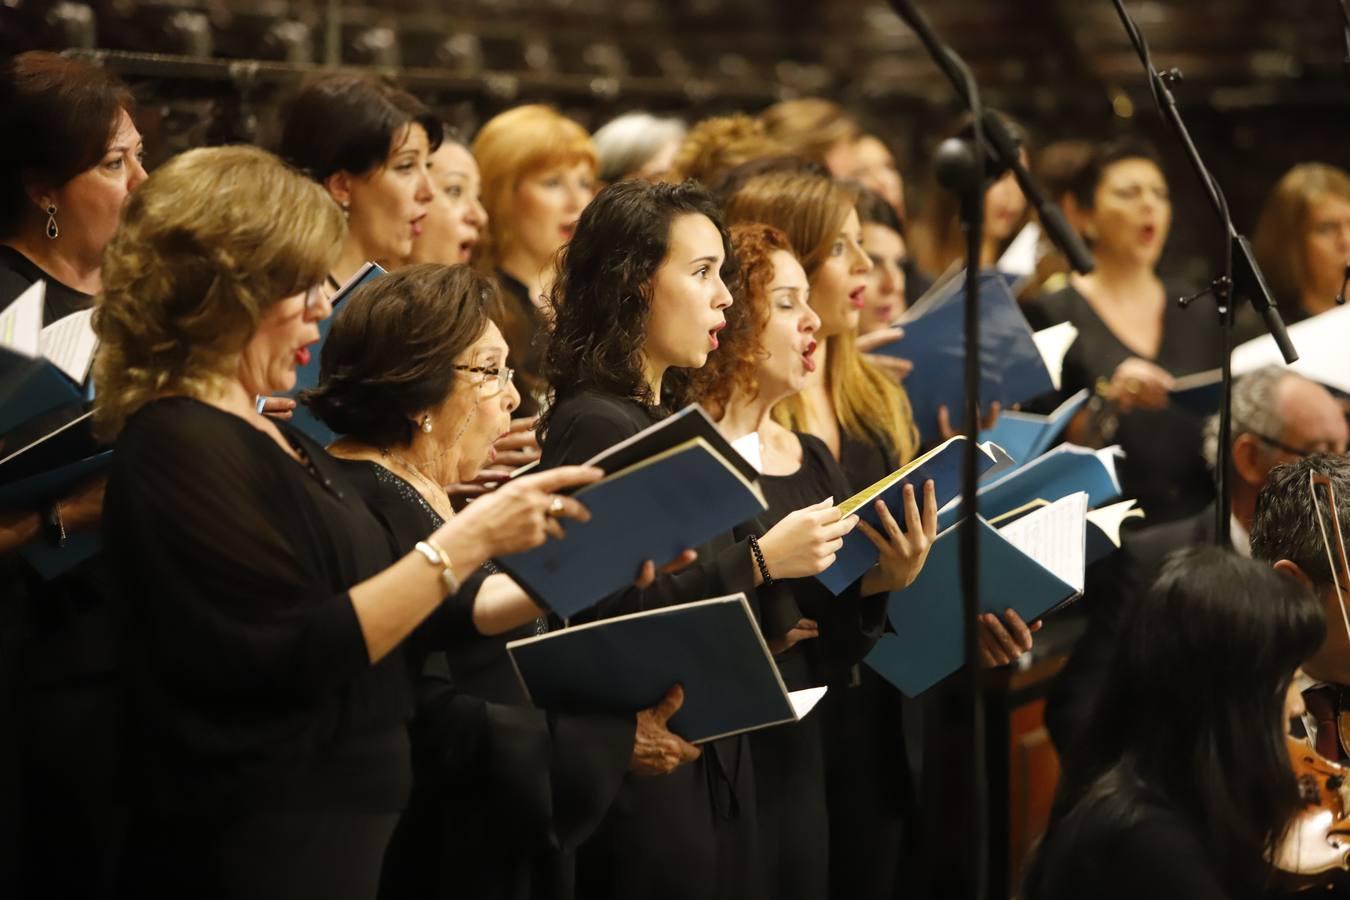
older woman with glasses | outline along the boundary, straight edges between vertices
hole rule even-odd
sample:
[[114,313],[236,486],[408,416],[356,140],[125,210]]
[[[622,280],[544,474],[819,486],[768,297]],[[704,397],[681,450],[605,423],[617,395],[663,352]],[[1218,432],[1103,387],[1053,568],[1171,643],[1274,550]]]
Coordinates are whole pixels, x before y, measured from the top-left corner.
[[[507,640],[547,628],[540,610],[510,578],[487,567],[467,574],[456,605],[465,624],[451,643],[414,640],[407,658],[418,686],[418,707],[412,730],[415,790],[384,863],[381,898],[568,896],[572,850],[591,834],[612,802],[627,771],[660,775],[698,753],[663,726],[677,699],[639,716],[553,716],[529,707],[505,648]],[[521,399],[506,363],[509,345],[491,317],[500,307],[496,284],[464,266],[422,264],[384,276],[355,291],[336,315],[322,352],[320,385],[301,399],[342,438],[329,448],[401,552],[411,549],[423,535],[457,519],[442,485],[469,482],[497,455],[494,443],[508,428]],[[472,501],[462,517],[485,502]]]

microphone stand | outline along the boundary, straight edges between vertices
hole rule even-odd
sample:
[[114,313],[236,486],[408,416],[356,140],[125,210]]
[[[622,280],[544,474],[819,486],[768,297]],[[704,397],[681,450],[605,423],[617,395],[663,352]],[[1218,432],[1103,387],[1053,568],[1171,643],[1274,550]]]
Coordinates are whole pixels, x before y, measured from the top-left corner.
[[1177,135],[1221,222],[1225,236],[1223,273],[1203,292],[1181,301],[1183,309],[1199,297],[1210,293],[1216,301],[1222,338],[1222,398],[1220,403],[1217,466],[1216,543],[1222,549],[1230,548],[1231,500],[1228,489],[1231,460],[1231,415],[1233,380],[1231,360],[1235,314],[1234,296],[1247,299],[1264,320],[1286,363],[1292,364],[1298,358],[1248,241],[1234,226],[1224,194],[1204,163],[1181,116],[1170,86],[1181,81],[1183,75],[1176,68],[1161,74],[1153,65],[1146,41],[1124,7],[1123,0],[1111,0],[1145,68],[1155,102],[1163,118]]
[[963,457],[959,548],[960,554],[964,644],[972,742],[969,767],[973,796],[970,878],[976,900],[985,900],[988,888],[989,838],[989,813],[984,702],[980,672],[977,623],[979,612],[978,481],[976,458],[980,422],[979,279],[983,232],[983,213],[987,171],[998,173],[1011,169],[1051,239],[1079,272],[1090,272],[1094,263],[1085,245],[1021,162],[1020,149],[1000,119],[983,109],[975,79],[963,61],[937,37],[927,20],[909,0],[890,0],[895,13],[912,28],[972,114],[973,141],[948,140],[937,150],[935,166],[939,182],[960,197],[960,217],[968,248],[964,281],[965,361],[964,431],[967,441]]

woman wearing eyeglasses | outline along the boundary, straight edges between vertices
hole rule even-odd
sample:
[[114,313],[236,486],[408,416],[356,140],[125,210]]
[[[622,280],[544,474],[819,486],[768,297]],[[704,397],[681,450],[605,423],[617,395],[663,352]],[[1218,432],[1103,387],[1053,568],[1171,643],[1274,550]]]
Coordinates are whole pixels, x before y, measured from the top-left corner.
[[[630,767],[666,768],[663,753],[681,743],[651,716],[564,716],[535,711],[520,686],[505,647],[508,640],[537,633],[543,613],[510,578],[486,567],[465,578],[450,615],[460,620],[451,644],[414,639],[407,657],[419,690],[412,732],[415,771],[413,796],[385,859],[381,890],[383,900],[395,898],[566,896],[572,851],[598,824]],[[521,397],[505,364],[509,346],[491,316],[501,307],[495,283],[467,267],[424,264],[401,269],[356,290],[337,313],[322,352],[320,385],[301,399],[341,437],[328,450],[344,462],[351,481],[403,553],[454,516],[442,484],[468,482],[495,458],[494,441],[508,428]]]

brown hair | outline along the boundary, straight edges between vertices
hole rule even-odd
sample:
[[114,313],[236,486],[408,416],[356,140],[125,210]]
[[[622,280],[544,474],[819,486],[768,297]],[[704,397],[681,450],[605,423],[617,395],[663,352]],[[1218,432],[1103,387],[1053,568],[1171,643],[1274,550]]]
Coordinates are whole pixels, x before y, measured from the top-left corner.
[[322,349],[319,385],[300,397],[330,429],[374,447],[405,446],[413,439],[413,421],[419,413],[442,403],[456,388],[456,360],[482,336],[499,301],[494,282],[464,265],[419,264],[403,268],[363,285],[343,303],[334,318]]
[[17,55],[0,67],[0,117],[12,137],[0,143],[0,237],[14,237],[35,207],[28,194],[30,187],[57,189],[99,162],[115,135],[122,112],[135,109],[130,91],[114,76],[98,66],[47,52],[34,51]]
[[102,270],[103,291],[96,301],[94,328],[100,342],[93,370],[99,400],[95,416],[101,434],[113,438],[137,409],[161,395],[207,396],[229,378],[237,358],[267,310],[277,302],[319,284],[335,260],[346,233],[342,214],[325,190],[266,151],[247,145],[189,150],[161,166],[130,196],[121,225],[105,252]]
[[704,404],[716,418],[723,414],[733,394],[739,391],[753,398],[758,392],[757,368],[764,355],[761,343],[763,331],[769,320],[770,310],[767,292],[775,273],[771,255],[776,251],[793,252],[787,236],[777,228],[761,224],[738,224],[730,229],[731,243],[738,267],[736,276],[729,286],[735,302],[725,311],[727,325],[721,334],[719,349],[710,355],[702,369],[690,371],[690,398]]
[[1296,165],[1283,176],[1272,190],[1261,212],[1254,234],[1254,251],[1278,303],[1297,306],[1300,302],[1306,277],[1305,246],[1312,206],[1320,196],[1332,195],[1350,202],[1350,177],[1344,170],[1327,164],[1313,162]]
[[787,155],[791,152],[786,145],[770,137],[762,122],[743,114],[728,115],[701,120],[691,128],[680,147],[666,179],[677,182],[692,178],[710,189],[715,188],[725,175],[734,168],[757,159]]
[[[856,203],[857,189],[824,176],[805,174],[777,174],[754,179],[727,201],[726,216],[730,223],[759,222],[776,226],[786,234],[809,279],[814,279]],[[826,338],[826,381],[840,426],[854,438],[880,444],[900,463],[913,458],[919,443],[909,399],[903,388],[865,360],[856,349],[854,333],[846,332]],[[780,403],[775,410],[776,419],[793,430],[808,431],[805,398],[799,394]]]
[[861,132],[855,121],[839,104],[821,98],[804,98],[777,103],[765,110],[759,117],[768,135],[788,148],[789,152],[824,165],[826,155],[831,148],[843,142],[851,143],[859,137]]

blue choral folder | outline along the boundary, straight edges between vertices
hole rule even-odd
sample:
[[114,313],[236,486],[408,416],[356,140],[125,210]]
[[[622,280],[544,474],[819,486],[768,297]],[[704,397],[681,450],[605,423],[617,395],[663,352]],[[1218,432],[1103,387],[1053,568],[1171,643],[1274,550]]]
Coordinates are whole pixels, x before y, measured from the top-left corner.
[[[943,531],[934,545],[918,578],[905,590],[891,593],[888,599],[888,620],[890,627],[864,659],[870,667],[909,697],[917,696],[965,664],[959,526]],[[1041,520],[1042,533],[1019,545],[1004,534],[1010,526],[997,530],[978,516],[973,525],[979,530],[979,610],[1001,615],[1010,607],[1029,623],[1082,593],[1085,561],[1086,523],[1086,498],[1080,493],[1072,504],[1082,511],[1054,510],[1055,504],[1018,520],[1024,523],[1039,513],[1050,519],[1061,513],[1057,527]]]
[[[375,262],[367,262],[337,290],[332,299],[333,314],[319,323],[320,340],[312,347],[309,364],[296,369],[296,386],[285,395],[295,399],[301,392],[318,386],[321,366],[321,352],[340,304],[356,289],[387,272]],[[313,414],[305,404],[298,402],[290,423],[323,446],[331,444],[338,436]]]
[[[916,501],[922,510],[924,482],[933,480],[939,510],[959,494],[961,465],[966,441],[965,436],[956,436],[840,504],[839,508],[844,515],[858,514],[860,519],[884,534],[875,505],[876,500],[883,501],[899,525],[904,528],[903,488],[913,484]],[[879,554],[874,544],[856,528],[846,536],[833,564],[815,578],[837,596],[878,562]],[[977,449],[977,473],[982,475],[995,467],[998,458],[991,447],[980,445]]]
[[671,730],[693,744],[785,722],[796,721],[805,715],[824,692],[824,687],[788,693],[742,593],[598,621],[512,642],[506,646],[532,704],[549,711],[582,714],[631,715],[656,705],[674,684],[682,685],[684,704],[668,723]]
[[[965,393],[964,360],[964,278],[955,278],[911,319],[900,322],[905,334],[898,341],[878,348],[875,352],[905,358],[913,364],[915,375],[904,383],[924,445],[933,444],[939,439],[937,409],[944,404],[952,416],[959,416]],[[1006,409],[1053,390],[1054,382],[1034,339],[1032,331],[1001,274],[985,272],[979,277],[980,341],[980,370],[979,400],[982,409],[997,401]]]
[[1085,388],[1067,399],[1049,415],[1041,415],[1012,411],[1001,413],[995,426],[981,433],[981,440],[996,444],[1004,449],[1016,462],[1017,468],[1037,458],[1051,448],[1077,412],[1088,401],[1088,392]]
[[[1024,465],[993,479],[978,491],[978,512],[983,516],[994,518],[1039,500],[1053,501],[1079,491],[1088,493],[1090,507],[1097,507],[1115,500],[1122,494],[1115,468],[1115,460],[1120,448],[1115,447],[1093,450],[1070,444],[1063,444]],[[939,511],[939,529],[947,529],[961,517],[960,509],[953,505]]]
[[632,583],[647,559],[659,564],[734,528],[768,508],[756,487],[702,437],[694,438],[578,490],[572,496],[585,505],[592,516],[588,522],[564,521],[567,536],[527,551],[497,558],[495,563],[521,585],[534,599],[566,619]]

